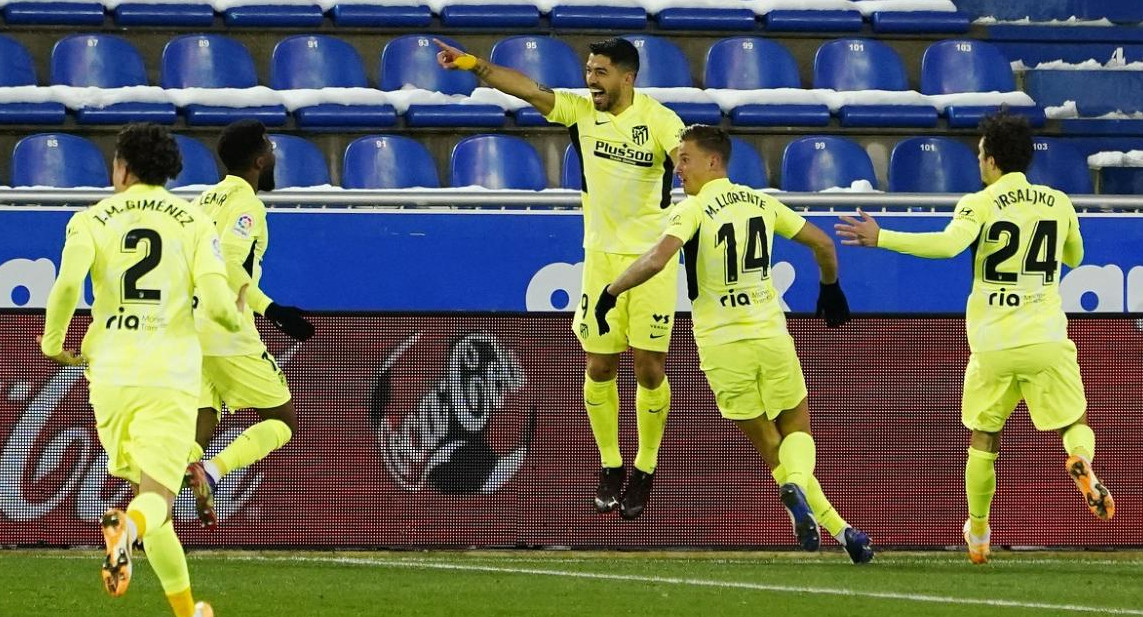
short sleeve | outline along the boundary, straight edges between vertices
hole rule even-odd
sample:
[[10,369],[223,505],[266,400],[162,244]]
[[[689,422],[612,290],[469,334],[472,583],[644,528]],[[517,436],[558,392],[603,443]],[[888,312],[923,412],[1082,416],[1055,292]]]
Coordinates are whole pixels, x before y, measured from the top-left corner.
[[775,199],[769,198],[770,203],[774,204],[774,208],[776,215],[774,226],[774,232],[783,237],[789,239],[796,235],[800,232],[805,225],[807,220],[799,214],[795,212],[783,203]]
[[685,129],[685,125],[676,113],[665,106],[661,106],[656,118],[651,127],[655,140],[659,143],[665,153],[669,155],[680,143],[681,135]]
[[701,212],[698,206],[698,202],[692,198],[688,198],[674,207],[668,218],[668,225],[664,233],[678,238],[684,242],[689,241],[699,229],[701,222]]
[[221,242],[212,225],[202,218],[196,217],[196,227],[195,232],[196,236],[194,260],[194,277],[196,281],[210,274],[218,274],[225,277],[226,271],[222,249]]
[[594,107],[589,99],[571,92],[556,90],[555,95],[555,103],[551,112],[545,116],[549,121],[566,126],[571,126],[577,123],[583,116],[590,116],[594,114]]

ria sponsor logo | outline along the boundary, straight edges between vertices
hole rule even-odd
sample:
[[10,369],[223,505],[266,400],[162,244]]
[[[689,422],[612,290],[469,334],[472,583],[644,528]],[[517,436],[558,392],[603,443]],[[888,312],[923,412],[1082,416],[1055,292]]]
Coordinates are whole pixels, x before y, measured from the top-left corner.
[[1007,292],[1005,288],[1000,288],[998,291],[990,293],[988,297],[988,304],[991,306],[996,306],[1019,307],[1021,303],[1021,299],[1019,294]]

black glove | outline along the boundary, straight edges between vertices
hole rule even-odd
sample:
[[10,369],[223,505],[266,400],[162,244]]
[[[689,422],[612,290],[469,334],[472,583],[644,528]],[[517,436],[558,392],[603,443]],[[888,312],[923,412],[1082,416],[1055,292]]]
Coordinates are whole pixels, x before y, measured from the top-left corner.
[[817,303],[815,317],[824,317],[828,328],[836,328],[850,320],[850,313],[847,301],[840,285],[840,280],[830,284],[821,283]]
[[617,297],[611,294],[606,286],[601,292],[596,304],[594,312],[600,336],[611,331],[606,319],[607,313],[616,306]]
[[275,327],[292,338],[301,341],[307,340],[314,335],[314,326],[303,317],[300,310],[294,307],[280,305],[272,302],[266,309],[264,315]]

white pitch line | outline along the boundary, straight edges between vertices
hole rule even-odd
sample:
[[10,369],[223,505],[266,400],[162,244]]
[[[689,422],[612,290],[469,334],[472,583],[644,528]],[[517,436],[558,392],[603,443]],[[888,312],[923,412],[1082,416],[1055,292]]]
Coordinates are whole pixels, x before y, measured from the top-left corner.
[[571,578],[625,581],[703,587],[728,588],[789,593],[796,593],[893,600],[952,605],[970,605],[1102,614],[1143,616],[1143,610],[1076,605],[1043,603],[996,599],[962,598],[891,592],[866,591],[836,588],[775,585],[758,583],[632,575],[611,574],[526,568],[517,568],[438,562],[419,560],[394,560],[339,557],[250,557],[254,560],[313,562],[376,566],[537,575]]

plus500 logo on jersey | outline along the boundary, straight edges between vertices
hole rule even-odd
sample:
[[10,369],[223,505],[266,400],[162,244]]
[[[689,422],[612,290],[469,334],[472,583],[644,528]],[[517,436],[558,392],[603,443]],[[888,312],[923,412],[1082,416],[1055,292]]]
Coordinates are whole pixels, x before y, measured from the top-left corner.
[[601,140],[597,140],[595,144],[594,156],[641,167],[652,167],[654,156],[652,152],[640,150],[631,147],[626,144],[615,144]]

